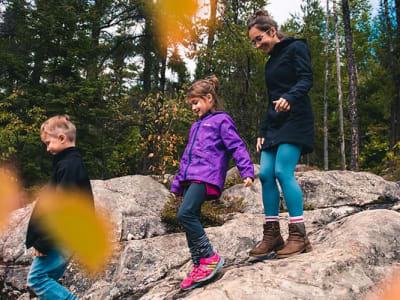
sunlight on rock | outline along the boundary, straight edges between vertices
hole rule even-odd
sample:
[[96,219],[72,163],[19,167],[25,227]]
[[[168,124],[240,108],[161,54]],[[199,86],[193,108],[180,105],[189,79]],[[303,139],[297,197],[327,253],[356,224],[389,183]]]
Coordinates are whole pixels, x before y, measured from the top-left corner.
[[72,252],[81,264],[89,273],[94,275],[104,269],[111,255],[112,250],[111,233],[111,226],[107,219],[95,212],[90,200],[86,196],[81,193],[73,192],[63,192],[51,190],[46,190],[40,197],[38,204],[39,219],[45,229],[52,238],[62,247]]
[[0,234],[2,234],[11,212],[19,207],[20,207],[22,196],[21,188],[19,187],[18,180],[17,176],[11,170],[4,167],[0,167]]
[[150,9],[153,20],[159,35],[161,44],[165,47],[182,43],[185,38],[190,37],[194,25],[193,20],[199,8],[199,4],[197,0],[188,0],[184,1],[176,0],[157,0]]
[[382,300],[396,300],[400,299],[400,272],[398,272],[393,278],[393,279],[389,281],[382,284],[383,294],[377,299]]

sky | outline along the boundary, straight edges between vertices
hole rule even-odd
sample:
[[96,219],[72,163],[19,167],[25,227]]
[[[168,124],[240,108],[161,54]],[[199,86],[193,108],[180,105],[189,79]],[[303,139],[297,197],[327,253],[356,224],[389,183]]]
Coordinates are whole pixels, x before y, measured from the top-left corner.
[[[282,24],[288,19],[290,18],[291,14],[300,14],[301,10],[300,6],[303,1],[301,0],[268,0],[269,4],[265,8],[270,14],[273,18],[278,24],[279,27]],[[195,63],[193,60],[184,59],[191,75],[194,75]],[[373,8],[373,14],[375,15],[379,6],[379,0],[369,0]],[[320,0],[320,2],[325,9],[326,6],[326,0]],[[330,9],[332,9],[332,1],[330,1]]]
[[[269,0],[269,4],[266,8],[272,16],[276,22],[280,25],[285,22],[289,17],[290,19],[290,14],[294,14],[296,13],[300,14],[301,11],[300,6],[303,1],[301,0]],[[379,4],[379,0],[369,0],[374,10],[374,14],[376,14]],[[320,2],[325,9],[326,6],[326,0],[320,0]],[[332,7],[332,3],[330,0],[330,8]],[[341,0],[336,0],[339,1]]]

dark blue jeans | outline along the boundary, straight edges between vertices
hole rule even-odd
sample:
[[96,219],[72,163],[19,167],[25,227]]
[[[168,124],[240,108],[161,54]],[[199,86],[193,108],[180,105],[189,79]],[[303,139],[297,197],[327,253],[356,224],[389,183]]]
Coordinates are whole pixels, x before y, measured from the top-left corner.
[[60,299],[67,300],[79,299],[56,281],[61,278],[68,264],[69,259],[59,252],[60,251],[52,250],[45,256],[39,257],[35,256],[28,275],[28,285],[35,293],[38,297],[39,300],[56,300]]
[[207,197],[206,192],[206,187],[204,183],[193,183],[184,189],[183,197],[183,201],[179,209],[177,216],[185,230],[188,244],[192,257],[193,263],[199,266],[200,258],[208,258],[214,254],[211,244],[208,239],[201,223],[200,220],[201,207]]

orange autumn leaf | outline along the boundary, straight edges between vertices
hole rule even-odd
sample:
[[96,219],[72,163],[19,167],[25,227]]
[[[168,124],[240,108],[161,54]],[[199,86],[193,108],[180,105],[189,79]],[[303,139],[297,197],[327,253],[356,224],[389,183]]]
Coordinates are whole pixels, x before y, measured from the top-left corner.
[[193,27],[192,21],[198,10],[199,4],[197,0],[187,0],[183,1],[179,0],[157,0],[154,4],[151,15],[156,26],[159,34],[161,44],[165,47],[167,47],[172,44],[175,45],[182,42],[190,33]]
[[111,235],[111,227],[106,218],[103,217],[96,213],[87,196],[74,191],[62,192],[54,190],[46,190],[40,197],[38,204],[39,219],[43,227],[54,240],[57,244],[74,254],[77,259],[81,264],[90,274],[94,274],[102,270],[106,265],[111,255],[112,250]]
[[2,167],[0,169],[0,234],[7,222],[11,212],[16,209],[20,206],[20,199],[22,194],[18,182],[17,176],[9,169]]

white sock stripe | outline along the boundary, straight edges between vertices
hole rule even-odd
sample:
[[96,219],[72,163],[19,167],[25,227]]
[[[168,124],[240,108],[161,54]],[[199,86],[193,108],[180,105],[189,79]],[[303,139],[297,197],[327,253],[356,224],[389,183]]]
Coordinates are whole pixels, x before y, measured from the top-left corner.
[[304,220],[303,216],[297,216],[295,217],[290,217],[290,218],[289,222],[292,223],[299,223],[304,222]]
[[269,217],[265,217],[265,221],[267,222],[272,221],[279,221],[279,216],[267,216]]

